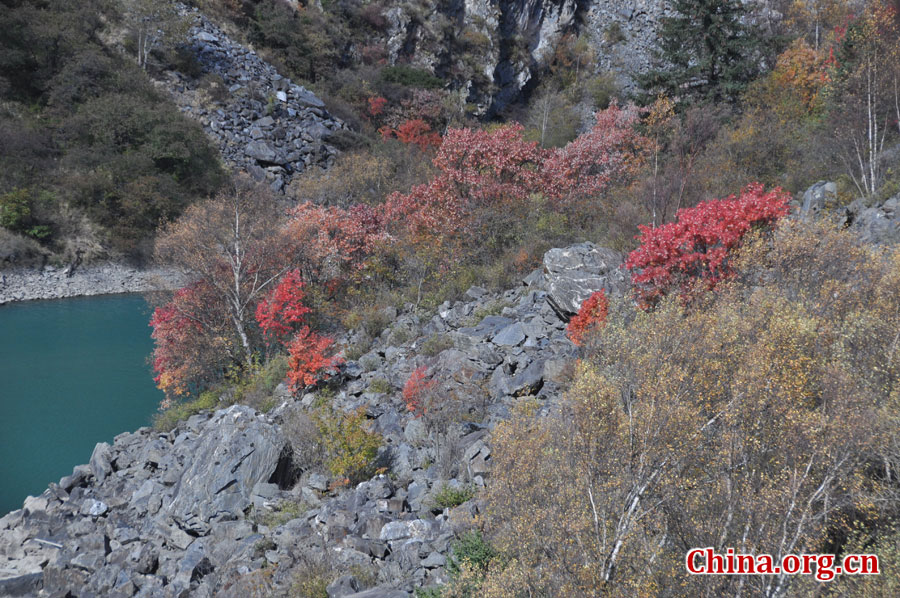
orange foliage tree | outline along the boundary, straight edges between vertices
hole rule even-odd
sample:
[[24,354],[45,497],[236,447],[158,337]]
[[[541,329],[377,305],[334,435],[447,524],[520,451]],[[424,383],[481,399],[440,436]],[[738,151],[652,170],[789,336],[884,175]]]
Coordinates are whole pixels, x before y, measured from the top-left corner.
[[436,383],[436,380],[426,378],[427,366],[421,366],[412,372],[405,384],[402,392],[402,396],[408,410],[418,418],[426,413],[426,396],[428,392],[432,390]]
[[334,342],[331,338],[319,335],[314,332],[307,326],[303,326],[295,334],[287,346],[289,355],[287,379],[294,391],[299,390],[330,378],[334,370],[342,361],[338,356],[326,356]]
[[603,289],[594,293],[582,303],[578,313],[570,320],[566,330],[568,338],[576,345],[581,345],[587,336],[605,323],[608,314],[609,302]]

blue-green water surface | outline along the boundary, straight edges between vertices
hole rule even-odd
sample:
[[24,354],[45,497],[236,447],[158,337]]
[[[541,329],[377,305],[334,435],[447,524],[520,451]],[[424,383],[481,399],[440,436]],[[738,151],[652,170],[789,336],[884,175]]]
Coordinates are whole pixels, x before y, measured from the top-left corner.
[[115,435],[149,424],[162,396],[153,384],[148,358],[153,346],[148,325],[149,309],[141,295],[113,295],[107,296],[18,303],[0,306],[0,515],[21,507],[25,496],[40,494],[48,485],[71,473],[73,466],[88,462],[96,442],[111,442]]

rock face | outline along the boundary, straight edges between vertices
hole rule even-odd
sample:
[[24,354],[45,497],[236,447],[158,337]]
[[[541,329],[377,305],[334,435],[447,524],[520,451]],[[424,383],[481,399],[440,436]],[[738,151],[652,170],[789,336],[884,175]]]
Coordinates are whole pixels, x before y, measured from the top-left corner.
[[552,249],[545,254],[543,262],[544,275],[546,279],[548,294],[548,302],[559,315],[567,319],[578,312],[583,302],[593,293],[602,289],[609,295],[621,296],[627,288],[626,275],[621,267],[624,260],[621,253],[607,248],[598,247],[588,242],[560,249]]
[[879,204],[869,205],[862,199],[858,199],[844,207],[838,206],[837,185],[833,182],[819,181],[808,188],[802,195],[802,201],[794,203],[799,218],[810,219],[828,214],[836,215],[839,221],[850,227],[858,236],[862,242],[875,245],[888,245],[900,242],[900,195],[894,196]]
[[847,217],[851,222],[851,228],[858,232],[860,238],[863,242],[881,245],[900,243],[900,195],[891,198],[878,206],[866,207],[859,199],[846,208]]
[[626,89],[631,89],[635,86],[632,77],[636,74],[645,72],[651,67],[660,19],[673,15],[670,0],[631,0],[611,1],[595,0],[587,4],[585,19],[585,32],[589,37],[597,51],[599,69],[616,73],[620,84]]
[[264,61],[254,52],[233,41],[221,30],[195,9],[186,9],[192,22],[189,35],[189,46],[204,75],[196,77],[177,72],[169,72],[161,83],[182,111],[198,121],[219,149],[226,163],[240,170],[246,170],[258,180],[265,180],[278,192],[297,174],[312,166],[329,167],[338,151],[329,142],[333,135],[344,128],[343,123],[329,115],[323,102],[310,91],[281,76],[274,67]]
[[[415,4],[388,1],[384,15],[389,25],[383,40],[391,63],[407,63],[426,69],[440,77],[454,80],[452,88],[462,94],[461,101],[476,116],[492,116],[537,88],[539,75],[549,65],[560,41],[567,35],[587,41],[593,56],[583,73],[610,75],[625,92],[637,91],[635,76],[654,67],[654,55],[661,19],[673,16],[672,0],[466,0],[455,2],[424,0]],[[765,2],[744,1],[751,12],[751,18],[770,24],[783,18]],[[591,114],[583,114],[585,127],[592,124]]]
[[814,216],[820,213],[827,208],[833,208],[837,197],[837,185],[833,182],[819,181],[811,186],[804,192],[802,204],[800,210],[801,215],[805,217]]
[[250,503],[250,498],[256,484],[268,481],[274,473],[286,441],[278,429],[251,415],[248,410],[235,407],[223,413],[207,433],[199,437],[191,449],[190,458],[174,486],[173,499],[164,509],[181,528],[205,535],[209,530],[209,525],[217,519],[235,519],[243,516],[243,511]]
[[[493,115],[535,88],[537,75],[549,64],[562,38],[570,34],[587,40],[596,59],[584,66],[587,72],[613,74],[619,85],[628,92],[635,89],[634,75],[648,70],[652,65],[654,48],[661,19],[672,15],[671,0],[469,0],[448,3],[435,0],[425,0],[415,5],[391,2],[384,14],[389,24],[385,41],[391,63],[409,63],[428,70],[442,78],[457,78],[453,87],[462,91],[465,101],[476,115]],[[757,14],[767,10],[764,3],[748,3]],[[468,80],[457,80],[461,72],[468,73]],[[447,41],[447,33],[457,43],[452,47]],[[781,16],[773,13],[766,19],[776,19]]]

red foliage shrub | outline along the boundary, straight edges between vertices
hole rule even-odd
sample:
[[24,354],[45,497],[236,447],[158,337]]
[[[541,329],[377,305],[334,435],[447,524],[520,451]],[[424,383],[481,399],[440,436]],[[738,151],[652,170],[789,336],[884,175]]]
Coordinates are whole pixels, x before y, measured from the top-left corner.
[[330,377],[334,368],[342,362],[341,358],[333,356],[326,357],[326,353],[333,344],[333,339],[314,333],[308,326],[303,326],[294,336],[288,346],[289,355],[287,380],[294,391],[307,387]]
[[566,329],[567,335],[572,342],[576,345],[581,345],[587,335],[593,331],[598,327],[605,323],[608,313],[609,302],[603,289],[594,293],[587,299],[583,303],[578,313],[570,321]]
[[478,212],[503,210],[505,206],[523,204],[529,194],[539,189],[542,154],[536,143],[523,140],[521,125],[511,124],[492,130],[452,129],[448,130],[433,162],[439,173],[431,182],[413,187],[409,194],[393,193],[386,202],[387,220],[414,235],[445,239],[459,234],[479,237],[481,232],[477,228]]
[[318,282],[336,279],[346,270],[358,269],[372,252],[376,245],[387,239],[381,210],[360,203],[346,209],[335,206],[327,207],[315,205],[307,202],[296,207],[292,212],[287,228],[288,234],[300,251],[306,280]]
[[174,397],[189,393],[205,382],[215,377],[217,371],[226,365],[231,356],[225,331],[229,325],[227,314],[220,312],[220,303],[215,300],[215,290],[203,283],[195,283],[177,291],[169,302],[153,311],[149,324],[153,329],[151,336],[155,342],[153,357],[154,380],[159,388],[167,394],[163,407],[170,405]]
[[311,311],[303,302],[305,296],[304,285],[300,271],[295,269],[287,273],[273,290],[258,303],[255,314],[256,319],[267,340],[285,343],[294,326],[305,323],[305,315]]
[[[516,123],[486,130],[448,129],[433,161],[438,174],[430,183],[414,187],[408,194],[395,193],[389,197],[386,205],[388,221],[410,226],[419,231],[445,236],[462,233],[478,238],[485,234],[479,227],[500,213],[515,217],[509,210],[527,209],[527,201],[532,194],[541,193],[561,204],[576,197],[594,197],[606,190],[611,183],[620,180],[640,164],[646,139],[634,130],[640,111],[632,105],[622,109],[614,105],[597,113],[597,122],[592,129],[563,148],[546,151],[522,137],[523,127]],[[426,134],[422,121],[407,121],[405,131],[395,133],[417,143]]]
[[437,147],[441,145],[442,139],[439,133],[432,131],[431,126],[423,120],[416,118],[403,123],[392,133],[403,143],[417,145],[420,149],[425,150],[431,147]]
[[386,98],[380,96],[368,98],[367,103],[368,103],[367,110],[370,116],[376,117],[382,114],[388,101]]
[[412,372],[405,384],[402,393],[403,398],[408,410],[413,413],[416,417],[420,417],[425,414],[425,394],[435,386],[437,380],[426,380],[426,366],[421,366]]
[[649,140],[638,133],[633,126],[639,121],[640,110],[632,104],[622,109],[613,103],[608,109],[596,112],[596,122],[591,130],[579,136],[564,147],[549,151],[543,166],[544,189],[547,196],[559,200],[566,200],[576,197],[596,197],[605,191],[609,185],[635,170],[642,162],[644,150],[648,147]]
[[696,280],[705,280],[710,287],[732,274],[727,260],[729,253],[753,226],[770,224],[788,213],[789,194],[779,188],[766,192],[762,184],[754,183],[747,186],[738,197],[733,195],[723,199],[703,202],[692,208],[679,210],[674,222],[655,227],[640,226],[640,247],[629,254],[625,264],[632,273],[632,281],[635,286],[639,301],[646,309],[670,290],[678,287],[685,293]]

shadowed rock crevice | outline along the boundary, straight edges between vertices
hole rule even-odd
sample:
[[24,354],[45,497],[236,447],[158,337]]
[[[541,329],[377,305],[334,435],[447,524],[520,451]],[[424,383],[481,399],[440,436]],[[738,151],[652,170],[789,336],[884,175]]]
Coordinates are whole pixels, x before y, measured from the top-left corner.
[[277,485],[280,490],[288,490],[292,489],[299,479],[303,472],[293,464],[293,450],[290,444],[286,444],[278,458],[275,468],[267,483]]

